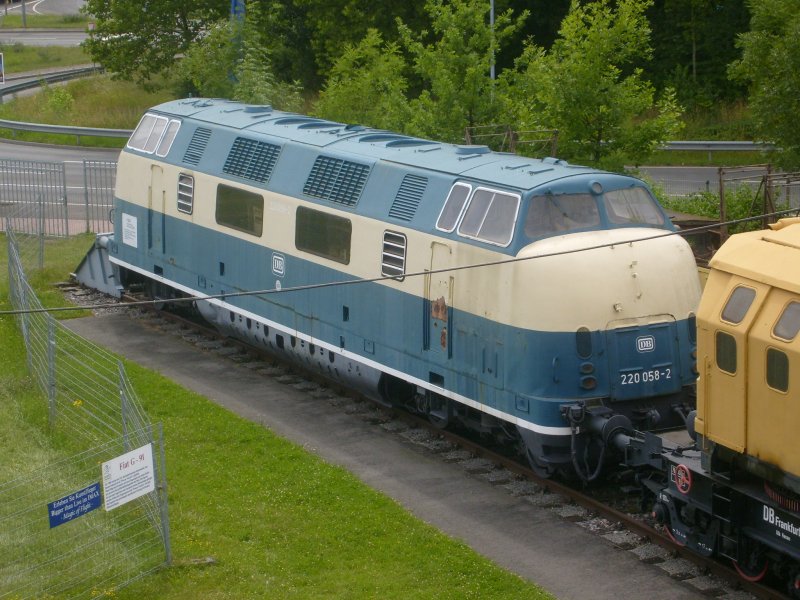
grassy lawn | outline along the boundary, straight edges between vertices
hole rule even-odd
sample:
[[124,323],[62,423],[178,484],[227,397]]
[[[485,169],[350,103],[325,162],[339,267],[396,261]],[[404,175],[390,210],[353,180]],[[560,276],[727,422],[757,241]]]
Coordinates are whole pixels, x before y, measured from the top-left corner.
[[[72,15],[43,15],[34,13],[30,10],[27,10],[25,24],[27,28],[66,29],[76,29],[85,30],[90,22],[89,18],[83,15],[76,14]],[[23,27],[21,8],[18,5],[6,15],[3,2],[0,6],[0,29],[17,29]]]
[[92,63],[91,59],[81,47],[39,46],[27,46],[20,44],[0,44],[0,51],[4,56],[5,75],[7,79],[18,73],[33,71],[49,68],[65,67]]
[[[174,565],[112,594],[119,599],[353,598],[549,598],[544,592],[476,554],[464,544],[417,520],[391,499],[367,487],[348,472],[327,463],[260,426],[236,416],[152,372],[130,364],[127,371],[152,421],[164,424]],[[49,462],[65,454],[65,449],[46,435],[46,402],[33,388],[26,373],[21,338],[12,316],[0,316],[0,459],[2,481],[14,477],[16,471],[29,463],[29,455]],[[60,243],[47,259],[47,270],[30,278],[47,305],[64,304],[60,296],[49,284],[63,279],[75,266],[89,243],[86,237]],[[6,240],[0,235],[0,307],[7,307]]]

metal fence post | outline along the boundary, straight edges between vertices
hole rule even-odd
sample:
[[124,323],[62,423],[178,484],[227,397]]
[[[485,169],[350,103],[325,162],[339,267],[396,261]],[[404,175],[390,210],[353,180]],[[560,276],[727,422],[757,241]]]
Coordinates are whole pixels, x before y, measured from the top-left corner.
[[50,315],[46,315],[48,339],[47,351],[48,371],[48,405],[49,423],[51,427],[55,427],[56,413],[56,320]]
[[65,237],[70,237],[69,224],[69,214],[67,190],[66,179],[66,165],[62,161],[60,170],[62,189],[62,194],[64,209],[64,226],[65,228],[64,233]]
[[121,361],[118,361],[118,365],[119,381],[118,385],[120,397],[121,409],[121,419],[123,435],[123,447],[126,452],[130,450],[130,444],[128,432],[127,417],[127,395],[125,389],[125,376],[124,367]]
[[89,233],[91,231],[90,227],[89,204],[89,190],[87,170],[86,160],[82,160],[83,168],[84,194],[86,217],[85,223],[86,227],[86,233]]
[[40,270],[43,269],[44,255],[45,222],[44,207],[44,200],[41,194],[38,194],[39,218],[39,249],[38,266]]

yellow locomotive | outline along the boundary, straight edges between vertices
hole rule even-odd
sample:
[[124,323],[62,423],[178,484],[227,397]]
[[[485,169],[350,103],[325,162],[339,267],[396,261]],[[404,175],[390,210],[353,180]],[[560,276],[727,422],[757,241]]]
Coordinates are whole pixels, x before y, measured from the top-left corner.
[[800,418],[800,217],[780,220],[769,229],[732,236],[710,261],[708,278],[696,316],[698,359],[697,414],[686,422],[695,443],[680,448],[653,434],[635,434],[626,448],[626,462],[631,466],[653,468],[662,475],[642,479],[655,500],[653,514],[674,540],[703,555],[717,555],[730,558],[742,577],[755,582],[766,577],[777,580],[792,597],[800,598]]

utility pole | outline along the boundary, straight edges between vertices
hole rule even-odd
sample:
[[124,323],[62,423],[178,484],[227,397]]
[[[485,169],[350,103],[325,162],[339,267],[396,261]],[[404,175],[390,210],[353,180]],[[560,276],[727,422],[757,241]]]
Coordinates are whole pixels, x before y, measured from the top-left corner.
[[490,0],[490,18],[491,40],[491,46],[492,44],[491,52],[490,75],[491,80],[495,80],[495,70],[494,47],[494,0]]

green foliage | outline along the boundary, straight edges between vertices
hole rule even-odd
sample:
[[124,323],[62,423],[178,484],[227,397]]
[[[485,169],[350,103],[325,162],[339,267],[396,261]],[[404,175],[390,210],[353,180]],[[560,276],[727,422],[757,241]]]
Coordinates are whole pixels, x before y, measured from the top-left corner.
[[367,124],[373,127],[402,132],[411,117],[410,107],[406,98],[407,81],[404,76],[405,62],[396,44],[383,42],[380,32],[372,28],[358,45],[348,47],[332,69],[331,75],[314,109],[317,115],[335,121]]
[[247,18],[242,21],[222,20],[212,25],[204,37],[191,45],[175,69],[178,90],[184,95],[230,98],[253,104],[271,104],[280,109],[292,111],[301,110],[303,103],[299,84],[278,81],[272,72],[270,59],[262,33],[259,28],[260,14],[257,4],[252,1],[247,4]]
[[750,31],[739,36],[738,45],[742,51],[742,58],[731,65],[731,77],[748,84],[750,105],[757,134],[760,139],[773,142],[780,148],[777,154],[778,162],[787,169],[800,169],[800,130],[797,126],[797,116],[800,112],[800,22],[800,0],[763,0],[751,3],[752,18]]
[[[699,192],[685,197],[667,197],[658,193],[659,200],[665,208],[684,213],[716,219],[720,219],[720,197],[718,193],[710,192]],[[764,213],[763,197],[748,185],[743,185],[725,190],[726,221],[734,221],[760,215]],[[733,225],[728,228],[730,234],[761,229],[763,225],[761,220],[754,220]],[[778,211],[787,209],[788,205],[784,202],[777,201],[775,206]]]
[[210,25],[228,14],[229,4],[215,0],[161,0],[154,2],[133,1],[87,0],[81,12],[90,16],[95,22],[95,27],[84,44],[92,58],[119,77],[145,83],[172,66],[176,56],[185,52],[193,42],[200,38]]
[[639,61],[649,58],[651,51],[648,43],[650,30],[644,12],[650,2],[641,0],[620,0],[614,9],[609,0],[603,0],[585,5],[574,2],[561,27],[560,36],[549,52],[531,43],[527,45],[513,72],[508,72],[504,78],[504,91],[511,122],[517,123],[520,129],[554,128],[559,130],[559,154],[571,159],[619,170],[627,159],[640,163],[662,142],[677,133],[681,111],[673,91],[667,89],[657,101],[653,86],[644,79],[641,69],[635,66]]
[[4,56],[4,65],[7,77],[11,74],[55,67],[70,66],[91,63],[90,58],[82,48],[76,47],[45,46],[37,47],[16,43],[14,44],[0,44],[0,51]]
[[41,93],[43,94],[46,105],[49,111],[53,114],[59,116],[63,116],[71,111],[75,102],[74,98],[66,88],[62,86],[53,87],[43,84]]
[[421,79],[423,88],[418,97],[411,101],[412,118],[406,129],[414,134],[452,142],[463,141],[465,127],[495,123],[499,111],[496,102],[495,82],[489,78],[490,68],[499,47],[519,30],[528,15],[527,10],[515,18],[510,11],[497,15],[493,31],[489,24],[487,3],[482,0],[427,0],[425,6],[432,23],[432,35],[426,31],[416,34],[406,24],[398,22],[402,44],[412,57],[412,69]]

